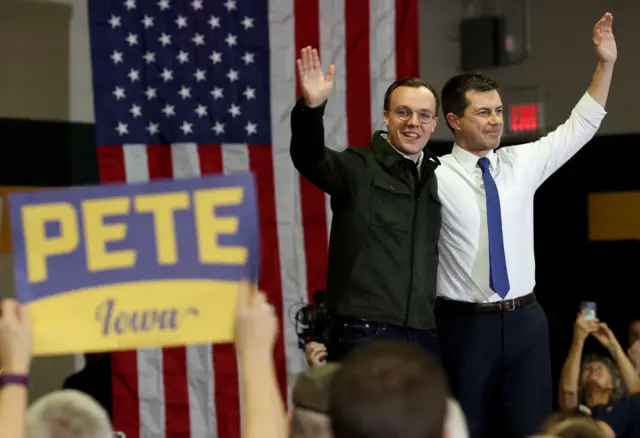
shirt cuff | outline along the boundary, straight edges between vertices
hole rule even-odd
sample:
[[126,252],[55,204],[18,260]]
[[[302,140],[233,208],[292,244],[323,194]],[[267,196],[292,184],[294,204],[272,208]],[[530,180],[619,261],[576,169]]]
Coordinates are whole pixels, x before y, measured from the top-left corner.
[[588,92],[585,93],[578,103],[575,108],[582,116],[594,126],[599,126],[604,118],[607,114],[606,110],[594,99],[590,96]]

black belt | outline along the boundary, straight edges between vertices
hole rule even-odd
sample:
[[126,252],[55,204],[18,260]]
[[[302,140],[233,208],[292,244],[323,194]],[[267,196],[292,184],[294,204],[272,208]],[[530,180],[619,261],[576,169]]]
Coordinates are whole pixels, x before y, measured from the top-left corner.
[[514,299],[512,299],[488,303],[479,303],[456,301],[442,298],[438,298],[436,304],[436,308],[447,310],[475,313],[487,313],[512,311],[536,302],[536,297],[534,292]]

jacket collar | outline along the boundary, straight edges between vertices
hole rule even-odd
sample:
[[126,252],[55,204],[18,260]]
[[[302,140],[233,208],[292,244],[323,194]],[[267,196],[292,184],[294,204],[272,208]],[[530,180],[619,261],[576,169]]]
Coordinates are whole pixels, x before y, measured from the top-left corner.
[[[388,168],[390,168],[399,162],[407,158],[389,143],[386,137],[388,132],[384,131],[376,131],[373,135],[370,144],[372,150],[378,161]],[[436,155],[425,147],[421,159],[421,165],[424,166],[429,161],[436,166],[440,165],[440,162]]]

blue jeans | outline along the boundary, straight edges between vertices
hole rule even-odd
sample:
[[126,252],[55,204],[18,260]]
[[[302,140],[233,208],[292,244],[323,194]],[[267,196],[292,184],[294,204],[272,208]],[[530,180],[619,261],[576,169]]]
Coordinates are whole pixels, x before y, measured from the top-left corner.
[[329,347],[329,361],[340,361],[351,351],[360,346],[365,345],[379,339],[391,339],[402,340],[419,346],[433,359],[440,363],[440,345],[437,330],[419,330],[378,322],[345,317],[337,317],[332,333],[332,341]]

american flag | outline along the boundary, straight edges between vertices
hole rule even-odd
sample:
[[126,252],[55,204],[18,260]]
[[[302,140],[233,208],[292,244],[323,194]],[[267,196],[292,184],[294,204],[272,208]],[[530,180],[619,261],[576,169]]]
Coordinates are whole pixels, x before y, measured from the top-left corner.
[[[259,287],[267,292],[283,323],[274,354],[278,378],[286,401],[296,374],[306,366],[288,310],[325,286],[327,248],[331,214],[327,197],[297,173],[289,156],[290,112],[299,94],[294,62],[301,48],[310,45],[319,49],[324,68],[330,63],[336,64],[335,84],[325,115],[326,144],[331,148],[366,147],[374,129],[381,129],[384,90],[397,78],[418,75],[418,0],[89,0],[90,28],[98,154],[101,182],[132,182],[251,170],[256,175],[262,251]],[[219,344],[118,352],[112,355],[113,424],[130,438],[203,437],[233,438],[241,435],[240,385],[233,345]]]

